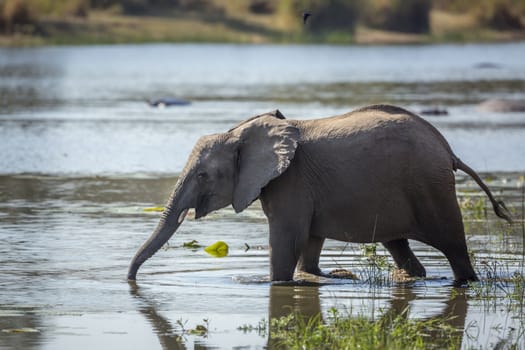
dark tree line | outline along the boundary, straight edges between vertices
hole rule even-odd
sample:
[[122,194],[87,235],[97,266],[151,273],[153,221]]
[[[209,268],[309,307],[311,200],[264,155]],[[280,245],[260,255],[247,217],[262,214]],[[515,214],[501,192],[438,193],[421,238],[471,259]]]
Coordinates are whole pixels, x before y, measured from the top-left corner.
[[108,8],[117,5],[121,7],[124,13],[133,14],[141,14],[147,12],[152,9],[164,8],[179,9],[200,9],[205,7],[208,5],[208,1],[204,0],[89,0],[90,4],[92,8]]

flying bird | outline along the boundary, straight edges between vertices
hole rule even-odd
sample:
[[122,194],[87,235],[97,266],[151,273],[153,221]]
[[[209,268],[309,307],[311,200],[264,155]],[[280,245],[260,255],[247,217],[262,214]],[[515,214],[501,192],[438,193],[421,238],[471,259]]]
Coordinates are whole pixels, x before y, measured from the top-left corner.
[[308,19],[312,14],[308,12],[304,12],[303,15],[303,24],[307,24],[306,23]]

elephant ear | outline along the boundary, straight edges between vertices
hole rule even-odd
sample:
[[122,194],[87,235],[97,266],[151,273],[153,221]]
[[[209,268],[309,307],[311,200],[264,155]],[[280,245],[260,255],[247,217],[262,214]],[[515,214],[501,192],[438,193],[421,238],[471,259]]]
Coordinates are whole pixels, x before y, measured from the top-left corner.
[[287,122],[278,110],[267,114],[255,117],[239,125],[230,131],[239,139],[237,162],[237,178],[233,196],[233,207],[237,213],[242,211],[252,203],[259,195],[261,191],[270,181],[283,173],[288,167],[295,154],[299,137],[299,130]]

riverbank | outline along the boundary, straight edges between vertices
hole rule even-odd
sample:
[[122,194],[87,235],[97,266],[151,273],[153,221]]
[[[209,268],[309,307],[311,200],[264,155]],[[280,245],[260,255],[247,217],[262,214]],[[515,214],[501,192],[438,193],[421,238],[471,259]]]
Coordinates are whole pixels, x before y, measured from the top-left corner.
[[227,43],[302,43],[353,44],[371,45],[376,44],[416,44],[525,41],[525,30],[497,30],[480,26],[472,16],[433,10],[430,17],[431,28],[428,34],[415,34],[375,29],[362,24],[357,25],[355,31],[331,31],[312,33],[299,26],[290,26],[272,22],[274,18],[270,16],[261,16],[242,18],[218,16],[199,13],[185,13],[181,16],[174,13],[164,16],[133,16],[113,13],[105,11],[91,11],[88,17],[58,16],[41,17],[37,24],[21,26],[16,33],[10,35],[0,34],[0,46],[10,47],[57,45],[79,45],[168,42],[184,43],[188,42]]

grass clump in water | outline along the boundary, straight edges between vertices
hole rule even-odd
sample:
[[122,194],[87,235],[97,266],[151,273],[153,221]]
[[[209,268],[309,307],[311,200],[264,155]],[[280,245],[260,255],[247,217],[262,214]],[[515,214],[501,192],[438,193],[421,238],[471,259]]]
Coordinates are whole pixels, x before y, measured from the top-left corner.
[[523,310],[525,303],[525,274],[521,271],[514,271],[512,274],[507,267],[496,261],[483,261],[480,263],[482,267],[481,274],[487,277],[480,282],[474,282],[469,285],[472,297],[476,300],[480,300],[486,305],[494,308],[498,305],[497,301],[507,301],[510,308],[516,308]]
[[487,220],[487,215],[486,202],[485,198],[479,197],[477,198],[465,197],[459,203],[464,219],[477,220]]
[[327,322],[323,322],[321,315],[308,319],[298,314],[293,314],[270,321],[270,336],[276,348],[297,349],[446,349],[455,349],[461,344],[461,332],[449,324],[445,318],[435,318],[428,320],[416,320],[408,319],[408,309],[397,315],[387,313],[377,320],[373,321],[361,316],[354,317],[341,315],[336,309],[332,308]]
[[406,270],[397,267],[391,263],[386,255],[377,254],[378,243],[371,243],[362,245],[362,253],[364,257],[364,261],[363,268],[360,274],[361,277],[359,279],[375,287],[384,286],[391,286],[395,283],[404,283],[413,282],[419,278],[410,276]]

